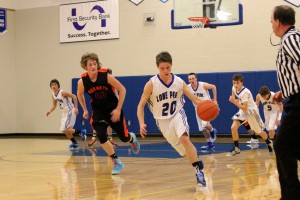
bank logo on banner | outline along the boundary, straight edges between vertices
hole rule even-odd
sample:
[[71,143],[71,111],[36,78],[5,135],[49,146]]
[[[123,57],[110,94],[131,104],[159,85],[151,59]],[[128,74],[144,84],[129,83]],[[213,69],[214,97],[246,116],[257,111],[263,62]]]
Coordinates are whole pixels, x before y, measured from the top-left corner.
[[109,0],[105,1],[98,1],[76,4],[60,5],[60,43],[68,42],[85,41],[93,40],[114,39],[119,38],[119,0]]
[[4,34],[7,30],[6,17],[6,9],[0,8],[0,35]]
[[140,4],[143,0],[128,0],[130,1],[136,5]]

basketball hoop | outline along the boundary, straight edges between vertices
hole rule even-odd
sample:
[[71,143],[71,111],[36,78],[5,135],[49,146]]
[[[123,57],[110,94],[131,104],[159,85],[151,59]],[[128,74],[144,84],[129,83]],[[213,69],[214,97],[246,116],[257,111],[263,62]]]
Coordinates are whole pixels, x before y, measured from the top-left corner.
[[192,22],[193,22],[192,28],[205,28],[206,25],[207,27],[210,23],[210,19],[207,17],[189,17],[188,20]]

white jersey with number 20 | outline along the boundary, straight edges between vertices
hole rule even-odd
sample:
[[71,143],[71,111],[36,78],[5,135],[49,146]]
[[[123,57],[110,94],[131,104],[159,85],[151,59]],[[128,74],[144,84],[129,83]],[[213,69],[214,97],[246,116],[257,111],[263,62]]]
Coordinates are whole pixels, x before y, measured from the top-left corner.
[[184,103],[183,88],[184,81],[180,78],[173,74],[172,75],[172,79],[171,83],[167,85],[160,79],[159,75],[154,76],[150,79],[152,82],[153,86],[153,90],[151,95],[148,101],[148,105],[150,110],[153,114],[154,119],[168,119],[172,117],[182,108],[183,108]]

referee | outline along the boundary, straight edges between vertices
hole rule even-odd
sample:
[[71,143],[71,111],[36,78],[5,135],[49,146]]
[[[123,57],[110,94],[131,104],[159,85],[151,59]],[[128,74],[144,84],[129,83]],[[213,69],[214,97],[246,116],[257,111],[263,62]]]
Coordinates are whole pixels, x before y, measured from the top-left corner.
[[280,90],[276,93],[275,98],[277,102],[281,102],[284,99],[288,99],[284,105],[284,109],[286,113],[281,122],[281,126],[274,143],[274,147],[276,155],[277,169],[278,169],[282,200],[293,200],[300,199],[300,185],[298,177],[298,161],[300,158],[300,128],[299,124],[300,114],[300,73],[299,69],[300,65],[300,32],[294,27],[295,21],[295,12],[291,7],[284,5],[274,7],[271,19],[272,27],[273,31],[277,37],[281,38],[276,61],[278,84],[279,82]]

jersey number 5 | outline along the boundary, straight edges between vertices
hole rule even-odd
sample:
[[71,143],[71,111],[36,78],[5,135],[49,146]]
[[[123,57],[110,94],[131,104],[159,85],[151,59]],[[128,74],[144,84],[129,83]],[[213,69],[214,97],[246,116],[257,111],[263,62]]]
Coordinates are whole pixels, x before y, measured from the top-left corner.
[[162,116],[166,116],[170,115],[168,114],[173,115],[176,110],[176,101],[174,101],[170,103],[165,103],[161,106],[163,106],[162,112]]

